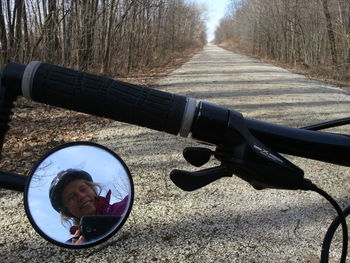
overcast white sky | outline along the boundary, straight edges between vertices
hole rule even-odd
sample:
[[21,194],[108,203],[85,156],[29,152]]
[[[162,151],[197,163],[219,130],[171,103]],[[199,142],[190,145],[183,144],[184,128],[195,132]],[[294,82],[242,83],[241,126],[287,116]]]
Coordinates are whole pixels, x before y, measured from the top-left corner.
[[189,1],[197,3],[204,4],[207,6],[207,15],[208,19],[207,24],[207,39],[209,42],[213,40],[216,26],[219,24],[219,20],[224,16],[226,9],[226,8],[230,1],[228,0],[189,0]]

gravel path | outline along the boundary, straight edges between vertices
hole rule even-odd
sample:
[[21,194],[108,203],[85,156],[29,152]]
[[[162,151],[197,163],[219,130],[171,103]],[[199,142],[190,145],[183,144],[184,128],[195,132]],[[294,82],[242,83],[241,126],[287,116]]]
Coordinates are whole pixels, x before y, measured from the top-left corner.
[[[319,262],[321,244],[326,230],[336,213],[323,198],[311,192],[266,190],[257,191],[243,181],[235,177],[222,179],[206,187],[191,193],[181,191],[170,180],[168,175],[172,169],[196,170],[184,161],[181,150],[186,146],[193,146],[198,144],[190,140],[122,123],[115,123],[95,135],[95,141],[112,149],[122,157],[129,167],[134,178],[135,196],[133,211],[120,233],[103,245],[82,251],[74,251],[55,247],[40,239],[30,227],[21,205],[21,195],[5,191],[0,192],[1,196],[0,257],[7,262],[210,262]],[[350,110],[350,95],[337,88],[253,59],[226,51],[216,46],[208,45],[187,63],[159,82],[156,88],[225,106],[240,111],[247,117],[295,127],[337,118],[348,117]],[[292,161],[305,171],[305,176],[327,191],[343,205],[350,205],[350,170],[343,167],[291,157]],[[335,241],[332,263],[340,254],[340,243]],[[350,126],[335,131],[350,134]],[[21,248],[20,252],[13,251]]]

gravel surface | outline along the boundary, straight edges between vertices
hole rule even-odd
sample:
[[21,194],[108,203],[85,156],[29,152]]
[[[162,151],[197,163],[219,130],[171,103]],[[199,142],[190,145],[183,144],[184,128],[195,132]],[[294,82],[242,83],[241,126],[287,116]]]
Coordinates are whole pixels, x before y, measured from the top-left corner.
[[[198,170],[183,160],[182,153],[183,147],[199,145],[194,141],[122,123],[115,123],[95,135],[94,140],[112,149],[120,155],[129,167],[134,179],[135,193],[134,207],[128,220],[119,233],[103,245],[85,250],[70,250],[56,247],[39,238],[26,219],[20,195],[1,189],[0,256],[2,262],[276,262],[318,262],[324,234],[335,214],[333,208],[319,195],[311,192],[271,190],[258,191],[237,177],[225,178],[194,192],[185,192],[177,188],[170,180],[168,175],[172,169]],[[221,105],[240,111],[247,117],[289,126],[296,127],[337,118],[348,117],[350,110],[350,94],[335,87],[244,56],[238,55],[209,44],[183,66],[159,82],[156,88]],[[343,167],[288,156],[291,160],[305,171],[305,177],[309,178],[339,201],[342,206],[350,205],[350,170]],[[338,262],[341,247],[339,240],[335,240],[331,256],[333,262]],[[332,131],[350,134],[350,126]],[[204,167],[217,165],[213,161]]]

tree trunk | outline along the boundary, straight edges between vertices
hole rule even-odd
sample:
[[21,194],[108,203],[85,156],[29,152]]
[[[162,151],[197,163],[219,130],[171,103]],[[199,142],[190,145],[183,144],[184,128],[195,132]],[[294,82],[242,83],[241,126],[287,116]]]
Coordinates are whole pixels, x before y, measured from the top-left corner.
[[22,0],[19,0],[15,1],[16,18],[15,34],[15,41],[14,46],[16,47],[15,49],[14,60],[16,60],[18,61],[20,57],[21,48],[22,44],[22,21],[23,9],[24,1]]
[[350,66],[350,0],[348,3],[348,14],[349,18],[348,16],[347,32],[347,42],[348,48],[347,46],[348,50],[347,63],[347,67],[349,70]]
[[1,67],[8,62],[8,49],[6,32],[5,19],[4,17],[2,8],[3,4],[3,0],[1,0],[0,3],[0,39],[1,47],[2,47],[0,51],[0,67]]
[[128,58],[127,73],[130,73],[133,67],[134,59],[134,54],[133,49],[134,51],[135,33],[135,27],[137,15],[138,7],[138,2],[133,8],[131,25],[131,29],[129,33],[129,41],[128,46],[129,44],[128,53]]
[[23,52],[21,61],[25,61],[27,60],[30,53],[30,40],[29,38],[28,27],[27,12],[25,2],[23,4],[23,31],[24,37],[23,42],[24,40],[23,46],[24,50]]
[[[116,10],[115,11],[114,5],[114,1],[113,1],[110,8],[109,18],[107,24],[107,34],[105,40],[105,48],[104,55],[102,72],[103,74],[107,74],[109,73],[110,57],[110,46],[111,34],[112,26]],[[118,2],[117,5],[118,7]]]
[[326,18],[327,31],[330,45],[332,59],[333,65],[337,65],[337,56],[335,40],[334,32],[332,24],[331,17],[328,6],[328,0],[322,0],[324,14]]
[[[15,21],[14,21],[16,10],[14,7],[13,14],[13,19],[12,17],[11,6],[11,2],[13,1],[7,0],[7,16],[8,32],[8,37],[9,47],[13,47],[14,45],[14,27]],[[10,54],[11,56],[11,53]]]

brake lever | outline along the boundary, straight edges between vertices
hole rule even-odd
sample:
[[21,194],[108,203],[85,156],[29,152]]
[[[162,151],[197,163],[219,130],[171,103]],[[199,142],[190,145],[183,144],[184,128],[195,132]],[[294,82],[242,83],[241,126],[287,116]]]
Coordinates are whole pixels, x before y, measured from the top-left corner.
[[217,158],[222,160],[227,166],[232,168],[233,173],[249,183],[255,188],[259,190],[266,188],[293,190],[301,189],[304,184],[304,171],[276,152],[265,145],[255,137],[254,137],[245,124],[242,114],[234,111],[229,111],[229,117],[227,133],[225,137],[225,140],[217,150],[223,152],[223,157]]
[[194,172],[190,172],[181,170],[174,170],[170,173],[170,177],[174,184],[180,188],[185,191],[193,191],[205,186],[223,177],[231,177],[232,173],[224,166],[215,167],[206,169]]

